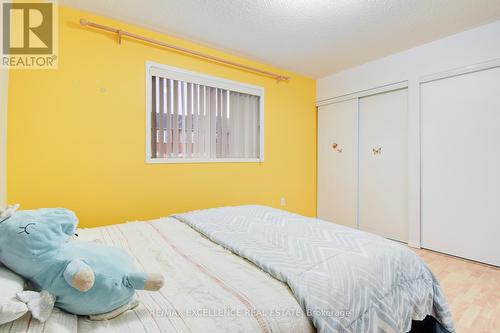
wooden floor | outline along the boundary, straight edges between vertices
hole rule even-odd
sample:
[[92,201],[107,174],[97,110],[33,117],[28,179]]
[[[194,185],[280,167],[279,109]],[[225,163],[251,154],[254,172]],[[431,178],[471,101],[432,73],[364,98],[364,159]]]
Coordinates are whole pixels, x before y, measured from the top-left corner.
[[494,267],[473,262],[422,249],[412,249],[425,260],[437,277],[444,291],[454,319],[454,322],[457,333],[467,333],[471,332],[476,333],[500,333],[500,269]]

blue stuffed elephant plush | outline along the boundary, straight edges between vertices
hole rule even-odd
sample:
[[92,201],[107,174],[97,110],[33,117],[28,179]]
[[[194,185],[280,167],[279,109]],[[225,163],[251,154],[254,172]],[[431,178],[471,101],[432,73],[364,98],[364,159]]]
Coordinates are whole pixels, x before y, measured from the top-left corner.
[[95,242],[71,241],[71,237],[75,234],[78,221],[74,213],[68,210],[60,208],[17,211],[8,218],[0,221],[0,262],[13,271],[31,281],[37,289],[47,292],[55,297],[55,306],[76,315],[100,315],[110,313],[116,315],[130,308],[136,290],[159,290],[163,285],[163,276],[136,271],[131,257],[121,249],[105,246]]

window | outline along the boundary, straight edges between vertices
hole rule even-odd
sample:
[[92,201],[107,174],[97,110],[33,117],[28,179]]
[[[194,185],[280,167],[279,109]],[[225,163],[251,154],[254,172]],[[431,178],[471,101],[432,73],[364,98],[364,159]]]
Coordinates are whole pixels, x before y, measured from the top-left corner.
[[147,163],[230,162],[263,162],[263,88],[208,76],[148,62],[146,66],[147,120]]

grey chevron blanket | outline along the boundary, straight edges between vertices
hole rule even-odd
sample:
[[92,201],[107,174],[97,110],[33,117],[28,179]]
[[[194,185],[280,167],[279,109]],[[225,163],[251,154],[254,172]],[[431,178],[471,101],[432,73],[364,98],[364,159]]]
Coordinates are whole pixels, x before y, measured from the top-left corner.
[[422,320],[428,315],[434,316],[444,329],[454,333],[451,315],[438,282],[428,267],[415,253],[395,242],[367,233],[320,220],[306,217],[263,206],[238,206],[195,211],[174,216],[210,239],[253,263],[277,279],[287,283],[305,312],[310,317],[318,332],[410,332],[412,320]]

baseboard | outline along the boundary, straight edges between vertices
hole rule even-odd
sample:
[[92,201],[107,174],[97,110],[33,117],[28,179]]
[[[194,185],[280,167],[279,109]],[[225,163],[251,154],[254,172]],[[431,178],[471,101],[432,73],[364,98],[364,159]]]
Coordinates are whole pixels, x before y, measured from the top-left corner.
[[421,248],[420,243],[421,242],[413,241],[409,241],[408,243],[408,247],[409,245],[410,247],[419,249]]

